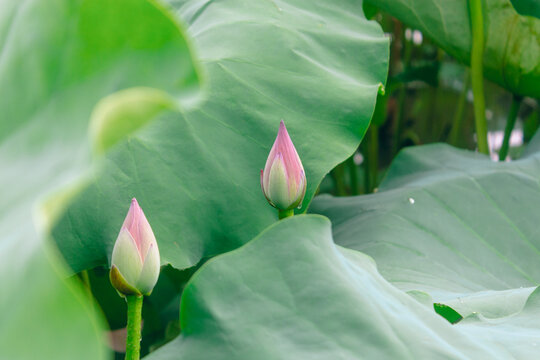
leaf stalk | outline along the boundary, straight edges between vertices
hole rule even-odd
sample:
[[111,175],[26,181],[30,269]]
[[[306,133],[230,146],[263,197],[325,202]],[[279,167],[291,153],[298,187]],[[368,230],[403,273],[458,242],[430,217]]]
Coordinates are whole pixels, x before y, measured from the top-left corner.
[[503,141],[499,153],[499,161],[505,161],[508,154],[510,138],[515,124],[521,103],[522,98],[520,96],[514,95],[512,99],[511,107],[509,111],[505,128]]
[[483,65],[484,43],[484,28],[482,8],[482,0],[469,0],[469,6],[471,19],[472,37],[471,66],[471,82],[474,99],[474,106],[475,122],[478,150],[480,153],[489,154],[489,149],[487,133],[487,125],[485,115],[485,103],[483,85]]
[[287,210],[278,210],[278,216],[280,220],[294,215],[294,209],[291,209]]
[[126,295],[127,309],[127,329],[126,352],[125,360],[139,360],[140,358],[141,327],[142,314],[143,296],[141,295]]

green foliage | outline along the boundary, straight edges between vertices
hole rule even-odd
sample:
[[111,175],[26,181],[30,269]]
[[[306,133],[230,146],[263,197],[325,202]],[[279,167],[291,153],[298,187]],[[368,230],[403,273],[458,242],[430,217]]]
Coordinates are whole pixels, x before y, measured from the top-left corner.
[[193,266],[202,259],[233,249],[246,242],[277,219],[277,214],[267,203],[260,189],[259,171],[264,165],[281,119],[285,122],[307,173],[308,187],[302,211],[307,207],[323,176],[356,149],[368,125],[374,108],[379,83],[386,81],[388,43],[377,23],[366,21],[358,10],[356,1],[341,1],[330,4],[325,1],[299,0],[288,2],[230,0],[225,2],[181,1],[172,4],[188,25],[209,80],[205,99],[190,107],[163,114],[143,129],[129,136],[127,141],[116,146],[105,158],[103,167],[95,174],[93,184],[78,197],[52,233],[69,265],[76,271],[106,264],[131,197],[136,196],[155,232],[163,261],[179,269]]
[[[534,291],[540,280],[540,242],[537,235],[540,218],[536,209],[540,201],[538,182],[540,175],[538,144],[540,137],[536,137],[530,147],[535,150],[522,159],[509,163],[495,163],[485,156],[439,144],[408,149],[398,156],[376,194],[352,198],[331,198],[323,195],[314,201],[312,211],[329,216],[332,221],[335,240],[340,245],[364,252],[374,258],[382,275],[393,284],[404,291],[423,292],[432,297],[432,302],[446,305],[464,317],[455,327],[463,331],[482,332],[496,340],[502,356],[529,359],[537,351],[535,338],[540,334],[540,326],[528,318],[532,312],[538,312]],[[452,322],[452,317],[446,312],[441,314]]]
[[[453,326],[433,310],[392,286],[379,274],[373,261],[362,253],[337,246],[332,241],[330,222],[321,216],[305,215],[281,221],[241,248],[213,259],[207,263],[192,277],[185,290],[181,305],[182,336],[145,358],[150,360],[183,359],[359,359],[430,359],[445,358],[452,359],[475,358],[506,359],[510,357],[526,359],[534,357],[536,340],[540,332],[540,326],[531,317],[538,313],[538,293],[533,293],[526,304],[521,304],[519,315],[498,319],[487,319],[475,313]],[[447,306],[446,311],[456,313]]]
[[460,332],[437,314],[386,282],[379,274],[372,259],[361,253],[336,246],[332,240],[330,221],[321,216],[302,215],[280,221],[241,248],[210,260],[192,277],[184,292],[181,305],[182,336],[145,358],[149,360],[182,359],[321,359],[393,359],[476,358],[482,355],[497,359],[496,351],[471,339],[466,331]]
[[87,169],[89,154],[87,140],[88,119],[92,108],[100,98],[120,89],[137,85],[191,91],[198,86],[197,74],[182,32],[170,17],[152,3],[140,0],[124,0],[118,1],[96,0],[88,1],[49,0],[28,2],[6,1],[0,7],[0,47],[2,51],[0,70],[0,87],[4,90],[0,100],[3,118],[0,122],[0,185],[3,190],[0,199],[0,283],[2,287],[0,294],[0,359],[106,359],[102,320],[78,283],[65,280],[67,271],[56,250],[48,246],[46,233],[55,216],[80,187],[82,183],[74,184]]
[[[484,74],[489,79],[503,86],[514,93],[526,96],[540,97],[540,64],[538,60],[540,56],[540,19],[532,17],[518,15],[509,0],[489,0],[484,2],[484,23],[485,33]],[[442,48],[450,54],[465,63],[469,63],[470,59],[472,36],[467,1],[463,0],[456,1],[438,0],[367,0],[377,6],[411,26],[418,29],[431,38]]]
[[[416,0],[372,0],[370,5],[351,0],[222,0],[169,0],[167,7],[150,0],[37,0],[22,3],[10,0],[0,4],[0,85],[6,90],[0,100],[3,119],[0,123],[0,231],[0,359],[105,359],[124,345],[120,337],[126,324],[126,303],[109,284],[108,268],[113,244],[132,197],[138,198],[155,232],[165,266],[152,294],[144,299],[141,351],[153,360],[234,359],[530,359],[536,357],[540,328],[540,243],[537,226],[540,222],[540,134],[523,149],[523,159],[495,164],[486,156],[440,144],[400,151],[378,187],[384,169],[402,146],[448,138],[455,144],[473,144],[468,121],[468,75],[434,45],[389,16],[378,12],[379,7],[418,29],[459,60],[469,62],[471,44],[468,1]],[[485,75],[516,94],[540,97],[540,22],[533,1],[523,0],[483,0],[486,36]],[[278,221],[278,213],[266,203],[258,179],[282,118],[286,124],[307,172],[308,188],[304,203],[295,216]],[[538,128],[538,103],[525,97],[522,108],[514,107],[509,119],[524,117],[524,138],[527,142]],[[358,194],[362,174],[364,191],[375,194],[346,198],[316,196],[322,179],[331,169],[340,194]],[[485,92],[488,112],[506,104],[488,82]],[[389,62],[389,43],[378,24],[365,18],[375,18],[392,37],[391,80],[383,93]],[[186,23],[194,45],[187,38],[176,17]],[[115,332],[108,351],[105,342],[109,328]],[[309,211],[327,216],[303,214],[314,199]]]
[[540,18],[540,1],[536,0],[511,0],[512,4],[516,10],[519,14],[529,16],[533,16],[537,18]]
[[451,323],[454,324],[462,320],[463,318],[462,316],[451,307],[447,305],[438,303],[434,303],[433,305],[435,312],[442,316],[446,319]]

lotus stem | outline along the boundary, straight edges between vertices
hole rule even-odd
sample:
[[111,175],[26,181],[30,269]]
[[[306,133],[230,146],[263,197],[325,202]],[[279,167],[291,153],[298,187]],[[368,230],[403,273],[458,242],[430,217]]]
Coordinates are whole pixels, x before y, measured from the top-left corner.
[[[398,91],[396,113],[395,111],[394,118],[395,130],[393,142],[392,156],[394,156],[399,152],[401,143],[401,134],[405,117],[406,97],[406,83],[402,83]],[[405,35],[405,29],[403,29],[401,36],[403,47],[403,71],[405,71],[410,67],[412,55],[412,45],[410,41],[406,39]]]
[[88,272],[87,270],[83,270],[80,274],[80,279],[89,295],[89,299],[90,298],[94,297],[92,296],[91,285]]
[[464,114],[465,107],[466,97],[468,91],[470,80],[470,72],[466,68],[463,81],[463,88],[460,94],[457,105],[453,120],[452,125],[451,131],[449,137],[449,143],[455,146],[459,145],[458,144],[458,138],[461,132],[461,127],[463,122]]
[[87,293],[87,294],[89,301],[90,306],[93,308],[94,304],[94,299],[91,287],[91,284],[88,272],[88,270],[82,270],[80,274],[80,278],[83,285]]
[[294,215],[294,209],[291,209],[287,210],[278,210],[278,216],[280,220]]
[[354,161],[354,154],[348,158],[347,161],[350,179],[350,189],[351,195],[358,195],[359,193],[357,166]]
[[511,107],[509,111],[505,128],[503,141],[499,153],[499,161],[505,161],[508,154],[510,138],[515,124],[521,103],[522,98],[520,96],[514,95],[512,99]]
[[365,158],[365,193],[372,193],[377,186],[378,172],[378,141],[379,131],[378,133],[379,126],[372,123],[368,130],[366,135]]
[[345,167],[344,163],[340,163],[333,169],[332,174],[334,179],[336,194],[338,196],[346,196],[347,194],[345,182]]
[[471,63],[471,81],[474,100],[474,106],[475,122],[478,150],[480,153],[489,154],[489,150],[487,134],[487,125],[485,115],[485,104],[483,86],[483,65],[484,43],[484,29],[482,9],[482,0],[469,0],[469,6],[471,18],[472,38]]
[[126,352],[125,360],[139,360],[140,358],[141,327],[141,319],[143,300],[143,295],[126,295],[127,309],[127,329]]

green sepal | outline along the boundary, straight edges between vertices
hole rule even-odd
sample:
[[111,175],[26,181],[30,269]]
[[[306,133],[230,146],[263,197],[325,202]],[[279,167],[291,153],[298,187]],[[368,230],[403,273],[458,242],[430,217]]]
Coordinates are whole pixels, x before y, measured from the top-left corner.
[[121,297],[125,297],[127,295],[142,295],[142,293],[134,287],[127,282],[124,277],[115,265],[112,265],[109,275],[110,281],[113,286],[117,291]]

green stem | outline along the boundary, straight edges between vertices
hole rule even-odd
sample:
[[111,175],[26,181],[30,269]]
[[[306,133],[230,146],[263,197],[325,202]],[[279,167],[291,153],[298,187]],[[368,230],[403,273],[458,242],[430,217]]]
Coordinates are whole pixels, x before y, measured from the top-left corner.
[[291,209],[287,210],[278,210],[278,216],[280,220],[294,215],[294,209]]
[[90,305],[93,309],[94,303],[94,299],[91,287],[91,284],[88,272],[87,270],[83,270],[80,274],[80,278],[87,293],[89,300]]
[[459,145],[458,144],[458,138],[461,132],[461,127],[463,122],[465,105],[466,101],[466,96],[468,91],[470,80],[470,74],[468,68],[465,71],[463,82],[463,88],[458,100],[456,111],[453,118],[452,127],[451,131],[449,135],[449,143],[455,146]]
[[512,103],[508,115],[506,125],[504,133],[504,137],[499,153],[499,161],[504,161],[507,156],[509,148],[509,143],[512,131],[514,127],[518,113],[522,98],[518,96],[514,95],[512,99]]
[[126,353],[125,360],[139,360],[140,358],[141,327],[141,317],[143,301],[143,295],[126,295],[127,307],[127,330]]
[[378,129],[380,128],[376,125],[372,124],[368,130],[368,139],[366,155],[366,164],[367,162],[366,171],[366,193],[371,193],[377,187],[378,173],[378,138],[379,134]]
[[[437,118],[437,111],[439,107],[438,104],[440,87],[438,86],[433,87],[429,93],[432,99],[429,104],[428,118],[424,120],[428,123],[430,131],[428,133],[432,141],[438,142],[442,141],[441,137],[445,129],[446,124],[441,121],[432,121]],[[441,48],[437,48],[437,54],[436,61],[438,64],[442,64],[444,59],[444,52]]]
[[427,116],[424,120],[424,128],[425,130],[423,136],[431,141],[439,141],[436,134],[438,133],[436,124],[437,126],[438,121],[433,121],[436,117],[437,103],[437,91],[438,87],[433,87],[435,88],[431,88],[427,95]]
[[80,272],[80,277],[83,284],[89,294],[90,298],[92,298],[91,284],[90,281],[87,269]]
[[345,178],[345,170],[344,165],[345,164],[341,163],[340,164],[336,166],[332,172],[336,188],[336,195],[339,196],[345,196],[347,195],[346,191]]
[[369,127],[367,131],[361,144],[361,150],[363,157],[363,161],[362,166],[364,170],[363,173],[363,182],[364,190],[363,188],[364,193],[368,193],[371,185],[370,186],[369,164],[369,155],[368,157],[369,149],[368,139],[369,137]]
[[395,115],[395,129],[393,145],[392,154],[394,157],[398,153],[401,143],[401,134],[403,125],[403,121],[405,108],[405,84],[401,84],[401,86],[398,93],[396,110]]
[[351,195],[358,195],[359,193],[358,178],[357,167],[354,161],[354,154],[347,159],[348,171],[349,169],[350,183]]
[[482,0],[469,0],[469,6],[471,18],[472,32],[471,68],[471,80],[474,99],[474,107],[475,121],[478,149],[479,153],[489,154],[489,149],[487,135],[487,125],[485,117],[485,104],[483,86],[483,64],[484,42],[484,30],[482,10]]
[[523,139],[525,143],[529,143],[537,131],[539,126],[540,121],[540,114],[538,110],[539,109],[535,109],[524,121],[523,126]]
[[[395,130],[392,154],[394,157],[400,149],[401,141],[401,135],[405,114],[406,88],[406,84],[402,83],[398,93],[397,104],[396,111],[394,117]],[[410,41],[406,39],[405,34],[405,29],[403,29],[401,36],[403,47],[403,67],[402,71],[406,71],[410,66],[412,54],[412,45]]]

